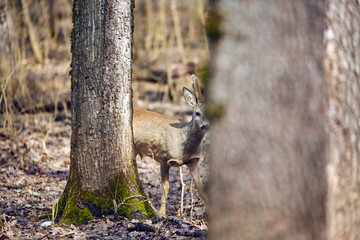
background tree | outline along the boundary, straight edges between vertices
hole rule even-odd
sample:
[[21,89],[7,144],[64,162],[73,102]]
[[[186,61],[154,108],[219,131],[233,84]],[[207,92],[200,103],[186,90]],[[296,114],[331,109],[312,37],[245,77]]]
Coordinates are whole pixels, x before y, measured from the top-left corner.
[[359,2],[353,1],[328,0],[327,19],[327,29],[325,33],[325,42],[326,56],[325,67],[327,75],[327,93],[328,99],[327,110],[329,121],[329,131],[327,176],[329,188],[328,211],[327,215],[328,233],[329,239],[357,239],[360,235],[360,230],[358,226],[360,221],[359,207],[360,205],[360,194],[359,190],[360,178],[359,168],[360,164],[360,148],[359,144],[360,138],[360,127],[359,123],[360,115],[360,85],[359,81],[360,71],[360,11]]
[[1,0],[0,3],[0,55],[5,57],[1,57],[0,62],[0,105],[1,109],[7,110],[7,105],[6,107],[7,101],[7,93],[6,89],[10,82],[11,77],[14,73],[16,62],[16,54],[14,44],[14,38],[15,40],[14,31],[14,24],[11,12],[11,6],[9,0]]
[[[95,1],[75,0],[73,8],[72,54],[73,56],[71,65],[72,111],[71,163],[69,180],[59,203],[60,214],[62,214],[62,222],[69,223],[83,223],[95,217],[112,212],[116,209],[119,203],[124,203],[119,210],[120,214],[130,215],[138,211],[148,216],[153,215],[148,203],[143,201],[144,195],[137,173],[134,157],[132,127],[132,110],[131,77],[133,14],[133,1],[129,0],[117,1]],[[114,199],[117,204],[112,204]]]
[[44,60],[42,52],[40,49],[39,42],[38,38],[34,30],[34,27],[32,21],[30,17],[29,10],[29,5],[27,0],[21,0],[22,14],[24,18],[24,23],[26,26],[28,33],[31,45],[31,48],[34,54],[34,56],[37,62],[41,64],[45,63],[44,62]]
[[2,33],[0,36],[0,52],[1,56],[7,56],[0,59],[0,76],[7,77],[10,73],[13,67],[15,67],[15,59],[14,38],[15,40],[14,31],[14,25],[11,10],[10,0],[0,0],[0,32]]
[[211,239],[322,239],[325,234],[325,200],[326,192],[325,161],[325,145],[326,141],[324,104],[325,100],[323,73],[323,46],[324,14],[325,6],[324,1],[219,1],[217,7],[220,16],[223,20],[220,27],[216,24],[218,17],[214,15],[210,16],[208,27],[212,37],[222,36],[218,44],[213,65],[214,73],[209,94],[212,100],[212,104],[209,109],[210,115],[221,117],[213,126],[212,135],[210,181],[209,234]]

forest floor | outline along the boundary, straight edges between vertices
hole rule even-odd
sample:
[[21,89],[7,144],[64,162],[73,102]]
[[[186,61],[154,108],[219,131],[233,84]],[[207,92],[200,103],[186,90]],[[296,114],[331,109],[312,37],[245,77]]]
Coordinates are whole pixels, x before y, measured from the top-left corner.
[[[0,129],[0,239],[122,239],[205,239],[207,231],[207,223],[205,217],[205,206],[198,196],[196,188],[192,188],[191,177],[187,168],[183,166],[183,173],[185,186],[184,205],[184,217],[179,216],[181,190],[179,168],[172,168],[170,172],[170,189],[167,201],[168,205],[167,212],[169,216],[165,219],[150,219],[140,223],[136,220],[122,217],[106,216],[102,219],[91,220],[88,224],[80,226],[65,226],[49,225],[52,219],[50,215],[66,184],[69,173],[69,165],[71,128],[70,115],[59,115],[55,118],[53,114],[45,113],[40,113],[33,115],[22,115],[17,117],[18,127],[14,130]],[[159,164],[150,158],[142,159],[137,158],[138,171],[147,195],[155,207],[159,208],[161,192],[160,185]],[[206,162],[202,161],[202,174],[206,179],[207,175]]]

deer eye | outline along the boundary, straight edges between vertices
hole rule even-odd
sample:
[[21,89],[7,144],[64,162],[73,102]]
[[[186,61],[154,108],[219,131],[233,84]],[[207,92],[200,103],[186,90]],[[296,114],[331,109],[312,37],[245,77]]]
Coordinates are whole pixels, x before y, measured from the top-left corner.
[[197,115],[195,116],[201,116],[201,113],[199,112],[194,113]]

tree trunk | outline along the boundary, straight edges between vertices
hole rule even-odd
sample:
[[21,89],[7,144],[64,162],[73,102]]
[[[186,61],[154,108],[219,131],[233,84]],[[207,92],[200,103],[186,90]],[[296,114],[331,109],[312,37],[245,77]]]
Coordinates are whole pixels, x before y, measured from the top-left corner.
[[59,29],[58,28],[57,18],[54,6],[55,6],[55,0],[49,0],[48,14],[49,16],[49,25],[51,37],[56,40],[57,40],[58,36]]
[[30,41],[31,48],[33,52],[34,56],[34,57],[38,63],[42,64],[44,63],[44,59],[42,53],[41,49],[40,51],[39,41],[34,28],[30,15],[28,7],[28,0],[21,0],[22,9],[22,13],[24,18],[24,22],[26,26],[28,33]]
[[153,43],[154,33],[155,29],[154,28],[155,24],[154,23],[154,19],[153,2],[148,0],[145,1],[146,17],[146,29],[145,46],[145,50],[149,51],[150,50],[151,50]]
[[181,58],[182,62],[182,63],[186,64],[188,62],[184,46],[181,30],[181,25],[177,8],[176,1],[177,0],[171,0],[171,4],[170,6],[172,14],[173,21],[175,34],[176,38],[176,42],[179,54]]
[[327,207],[328,239],[359,239],[360,233],[360,228],[358,227],[360,223],[360,194],[359,190],[360,180],[360,175],[359,171],[360,165],[360,148],[359,144],[360,138],[360,127],[359,123],[360,115],[360,85],[359,81],[360,71],[360,9],[359,2],[353,1],[328,0],[327,19],[327,29],[325,33],[326,55],[325,68],[327,75],[328,108],[327,111],[330,122],[329,130],[327,176],[329,187],[328,202]]
[[148,202],[144,202],[145,196],[136,169],[133,146],[132,123],[132,110],[131,77],[133,17],[133,1],[129,0],[117,1],[97,1],[75,0],[73,8],[72,55],[71,85],[72,95],[71,105],[72,110],[71,162],[69,179],[59,204],[62,222],[82,224],[93,218],[107,214],[116,212],[118,206],[120,207],[118,213],[127,216],[140,213],[150,216],[154,215]]
[[[16,61],[14,41],[15,37],[14,31],[15,32],[14,24],[11,12],[11,6],[9,0],[0,0],[0,56],[2,56],[0,59],[0,86],[5,89],[0,89],[0,99],[2,100],[1,96],[5,93],[6,87],[8,84],[7,80],[10,80],[9,76],[13,70],[15,66]],[[0,103],[1,105],[1,100]]]
[[209,235],[210,239],[323,239],[325,235],[325,199],[326,195],[325,158],[326,133],[325,128],[325,96],[322,64],[323,58],[324,0],[286,1],[265,1],[218,1],[218,9],[222,23],[219,27],[214,19],[220,19],[215,15],[209,16],[207,29],[213,39],[220,35],[213,66],[214,72],[211,84],[209,113],[210,117],[220,117],[213,123],[212,134],[210,178]]

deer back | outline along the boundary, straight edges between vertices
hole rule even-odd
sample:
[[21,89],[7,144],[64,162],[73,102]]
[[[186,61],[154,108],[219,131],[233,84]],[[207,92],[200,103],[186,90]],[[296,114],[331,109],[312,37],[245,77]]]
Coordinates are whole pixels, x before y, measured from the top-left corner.
[[189,131],[189,125],[186,121],[173,117],[167,116],[136,107],[134,107],[133,118],[133,127],[135,148],[136,154],[145,155],[152,157],[157,161],[166,161],[170,159],[183,159],[183,153],[188,131]]

